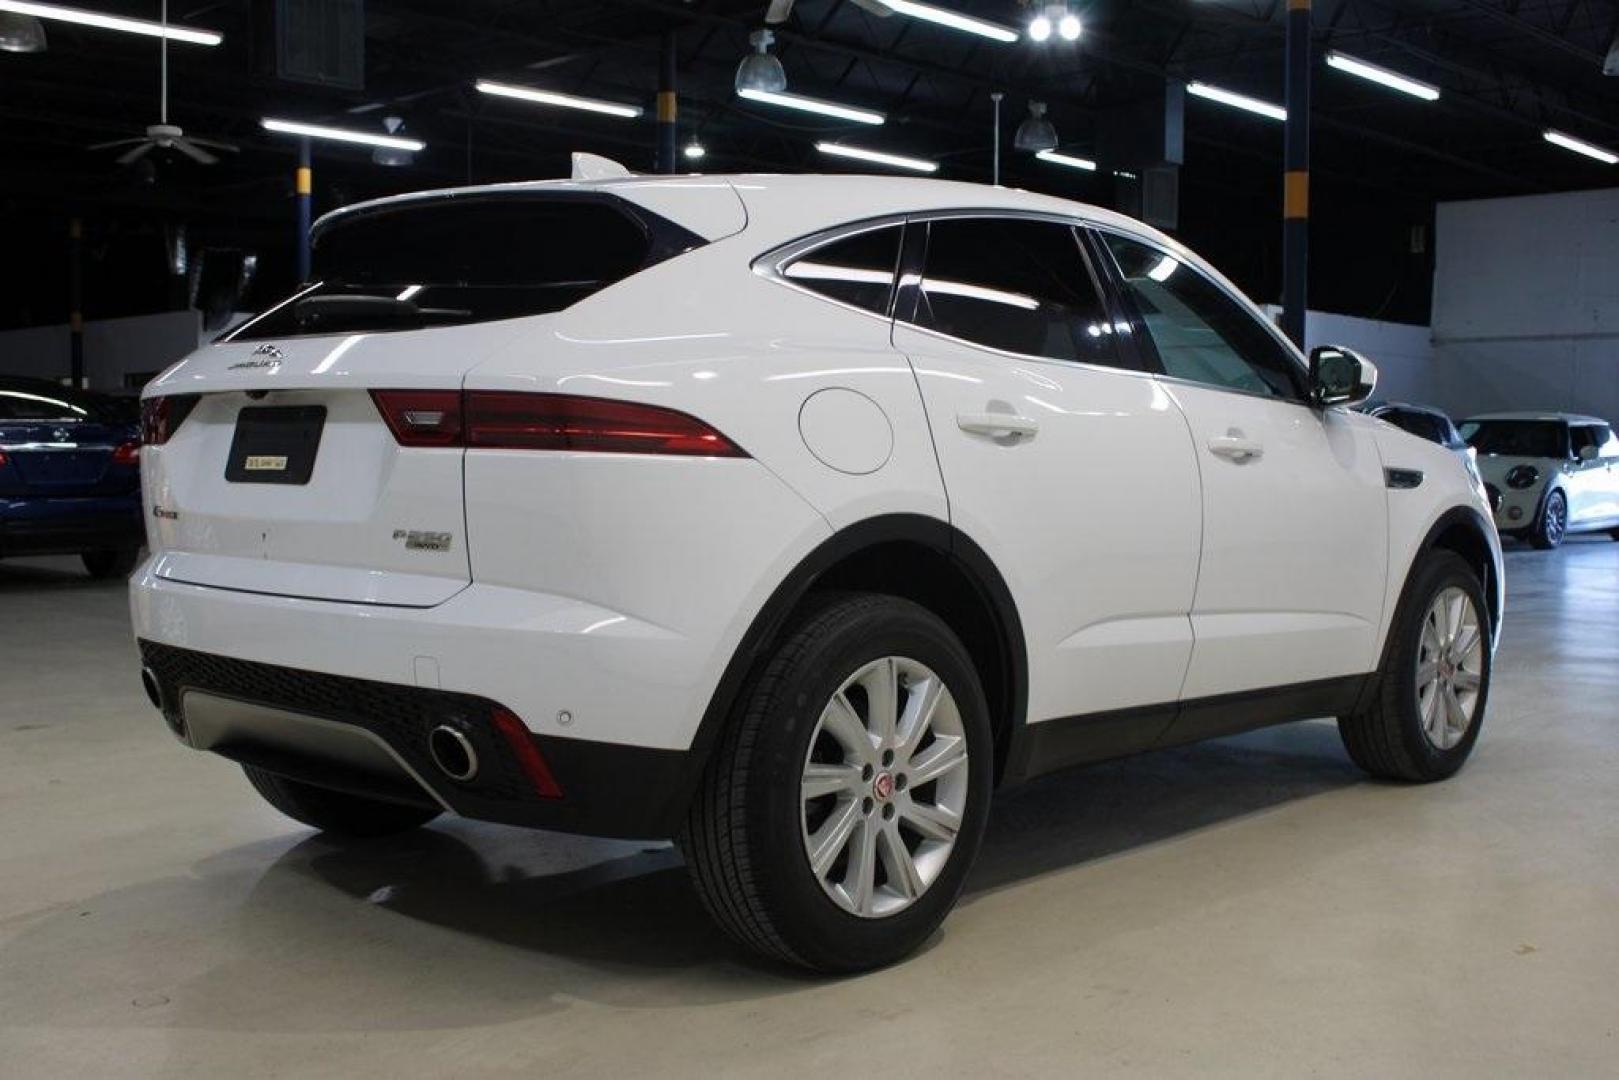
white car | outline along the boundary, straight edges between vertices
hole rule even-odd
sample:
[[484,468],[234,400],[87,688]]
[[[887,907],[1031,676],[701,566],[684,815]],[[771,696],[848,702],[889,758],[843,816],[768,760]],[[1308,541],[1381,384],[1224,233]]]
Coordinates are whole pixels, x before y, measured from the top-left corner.
[[678,838],[706,906],[733,937],[769,956],[823,970],[852,971],[895,961],[929,937],[956,901],[983,834],[991,791],[1062,767],[1304,718],[1337,716],[1350,756],[1377,776],[1434,781],[1460,768],[1481,728],[1502,601],[1500,553],[1483,494],[1454,454],[1347,408],[1371,393],[1375,370],[1346,350],[1318,349],[1308,364],[1228,281],[1177,242],[1108,210],[1001,188],[884,178],[800,176],[621,177],[403,195],[338,211],[316,225],[318,283],[171,368],[146,390],[145,490],[152,555],[133,578],[133,608],[148,693],[182,741],[239,761],[266,799],[301,823],[362,836],[413,828],[441,813],[599,835]]
[[1584,415],[1542,412],[1506,412],[1477,415],[1461,422],[1460,433],[1477,454],[1477,464],[1493,499],[1497,527],[1502,534],[1515,536],[1543,549],[1556,548],[1570,532],[1606,531],[1619,540],[1619,440],[1608,421]]

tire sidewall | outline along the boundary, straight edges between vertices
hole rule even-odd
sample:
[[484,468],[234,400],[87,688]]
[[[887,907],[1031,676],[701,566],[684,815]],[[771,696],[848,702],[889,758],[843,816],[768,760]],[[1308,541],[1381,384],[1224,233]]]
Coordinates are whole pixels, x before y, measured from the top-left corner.
[[[1568,532],[1568,512],[1566,495],[1558,488],[1554,488],[1547,494],[1542,507],[1540,518],[1535,527],[1535,539],[1540,546],[1550,549],[1560,546]],[[1554,500],[1562,502],[1563,508],[1563,528],[1561,533],[1554,537],[1550,534],[1548,527]]]
[[[896,600],[867,608],[798,655],[765,704],[772,712],[760,735],[757,762],[747,795],[748,829],[761,889],[783,914],[780,930],[794,950],[813,966],[831,970],[860,970],[889,964],[914,951],[933,931],[957,900],[979,845],[987,819],[993,773],[993,746],[986,702],[973,663],[955,635],[930,612],[906,601]],[[882,918],[863,918],[843,910],[826,893],[810,868],[801,833],[800,781],[810,742],[825,705],[849,676],[871,661],[886,656],[905,656],[924,664],[944,680],[959,709],[968,746],[969,789],[961,829],[945,870],[917,901],[900,913]]]
[[[1441,779],[1456,773],[1466,761],[1480,733],[1487,709],[1493,669],[1492,631],[1489,611],[1480,581],[1463,560],[1448,553],[1434,553],[1424,562],[1415,579],[1399,614],[1396,631],[1399,636],[1389,654],[1390,668],[1384,675],[1398,717],[1401,741],[1410,757],[1427,779]],[[1462,740],[1448,750],[1435,747],[1423,730],[1416,692],[1416,670],[1423,622],[1432,603],[1441,592],[1452,587],[1462,588],[1473,604],[1484,640],[1482,654],[1480,687],[1471,723]]]

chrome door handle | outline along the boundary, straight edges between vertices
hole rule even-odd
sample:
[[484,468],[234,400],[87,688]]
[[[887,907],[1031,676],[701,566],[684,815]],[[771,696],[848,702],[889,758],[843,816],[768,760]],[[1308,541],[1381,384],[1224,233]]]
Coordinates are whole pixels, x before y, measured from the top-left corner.
[[1033,436],[1039,431],[1039,425],[1036,420],[1015,414],[986,412],[982,413],[958,413],[956,420],[959,429],[968,433],[988,435],[993,437],[1016,436]]
[[1212,436],[1207,445],[1211,453],[1238,462],[1243,462],[1257,459],[1263,456],[1264,449],[1262,443],[1237,435]]

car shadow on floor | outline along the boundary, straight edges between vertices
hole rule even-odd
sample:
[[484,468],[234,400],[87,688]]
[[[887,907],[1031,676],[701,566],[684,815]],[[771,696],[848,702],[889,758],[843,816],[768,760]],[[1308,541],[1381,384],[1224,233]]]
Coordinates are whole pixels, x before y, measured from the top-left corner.
[[0,593],[54,592],[66,589],[85,590],[126,589],[126,581],[97,580],[86,573],[77,557],[36,557],[0,560]]

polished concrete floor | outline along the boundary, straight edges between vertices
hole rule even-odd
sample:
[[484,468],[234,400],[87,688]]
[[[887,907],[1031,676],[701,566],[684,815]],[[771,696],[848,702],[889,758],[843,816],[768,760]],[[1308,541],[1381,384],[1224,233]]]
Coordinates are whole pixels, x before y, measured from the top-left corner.
[[999,800],[985,851],[961,906],[925,952],[897,968],[853,980],[816,981],[753,963],[706,923],[673,849],[538,834],[447,819],[404,841],[344,850],[275,815],[227,762],[186,752],[167,735],[139,691],[121,587],[90,583],[66,559],[0,563],[0,1076],[726,1076],[1176,1076],[1586,1076],[1619,1074],[1619,544],[1597,539],[1547,554],[1517,548],[1508,555],[1509,614],[1485,731],[1470,766],[1451,783],[1418,788],[1368,782],[1346,760],[1328,723],[1304,724],[1055,777]]

